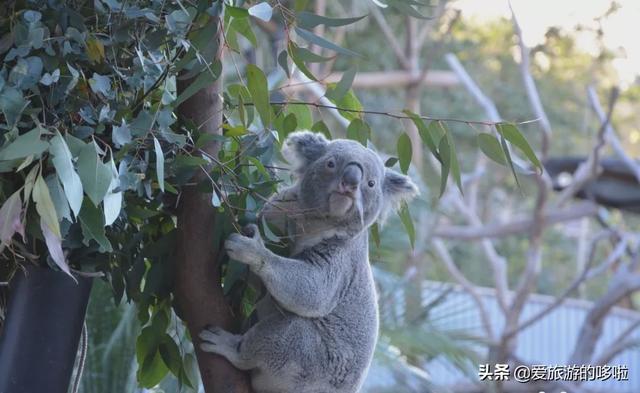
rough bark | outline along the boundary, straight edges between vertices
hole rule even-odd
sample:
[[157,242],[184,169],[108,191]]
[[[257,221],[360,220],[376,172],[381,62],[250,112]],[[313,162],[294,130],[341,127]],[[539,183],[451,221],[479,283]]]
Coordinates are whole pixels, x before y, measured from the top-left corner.
[[[210,201],[212,196],[200,191],[195,187],[185,187],[180,196],[178,211],[178,229],[175,268],[175,294],[181,318],[185,321],[195,345],[197,360],[206,393],[239,393],[250,392],[249,384],[247,375],[234,368],[226,359],[217,355],[201,352],[198,347],[198,333],[207,325],[216,325],[232,331],[237,324],[223,295],[219,261],[219,251],[214,243],[214,228],[217,217]],[[195,94],[178,108],[178,114],[181,119],[190,119],[197,125],[201,125],[201,131],[213,134],[221,134],[222,115],[221,78],[215,83]],[[219,148],[218,143],[210,143],[201,149],[215,156]],[[183,90],[191,81],[179,81],[178,90]],[[194,182],[202,181],[204,173],[195,174]]]

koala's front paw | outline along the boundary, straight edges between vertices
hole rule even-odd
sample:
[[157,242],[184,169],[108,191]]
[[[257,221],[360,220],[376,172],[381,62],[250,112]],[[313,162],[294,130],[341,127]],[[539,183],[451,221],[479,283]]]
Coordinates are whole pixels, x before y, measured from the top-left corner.
[[224,246],[230,258],[249,265],[253,269],[259,269],[262,265],[266,256],[267,251],[262,240],[257,225],[251,224],[243,228],[242,234],[238,233],[231,234],[225,242]]
[[199,346],[202,351],[212,353],[216,353],[227,357],[232,356],[234,350],[236,350],[239,343],[240,342],[239,337],[232,334],[217,326],[209,326],[200,332],[199,337],[201,341]]

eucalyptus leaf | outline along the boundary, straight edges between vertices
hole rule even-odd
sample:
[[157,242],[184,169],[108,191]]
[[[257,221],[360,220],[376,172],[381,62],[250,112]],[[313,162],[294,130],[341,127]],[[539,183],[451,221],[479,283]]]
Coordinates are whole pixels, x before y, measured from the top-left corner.
[[50,257],[60,269],[68,275],[75,280],[75,279],[71,274],[66,258],[62,249],[62,241],[60,236],[52,232],[50,228],[43,218],[41,217],[40,225]]
[[42,131],[38,126],[30,131],[17,137],[16,139],[9,144],[3,147],[0,151],[0,160],[13,160],[25,158],[31,155],[38,157],[49,147],[48,143],[40,139]]
[[409,168],[412,158],[412,145],[410,137],[404,132],[397,140],[397,151],[398,157],[400,164],[401,171],[406,174]]
[[260,68],[252,64],[247,64],[247,87],[253,100],[253,103],[259,114],[263,125],[265,128],[269,127],[271,120],[271,111],[269,99],[269,91],[266,77]]
[[367,15],[357,17],[347,18],[333,18],[317,15],[306,11],[298,13],[296,20],[299,26],[308,29],[312,29],[319,25],[323,25],[329,27],[334,27],[345,26],[356,22],[366,17]]
[[507,165],[506,159],[500,143],[496,137],[490,134],[486,133],[480,133],[477,138],[478,145],[483,154],[492,160],[502,165]]
[[266,22],[270,21],[272,17],[273,11],[272,7],[266,2],[262,2],[253,6],[248,9],[248,14]]
[[338,101],[342,99],[352,86],[357,70],[355,67],[351,67],[345,72],[343,74],[339,82],[332,89],[328,89],[325,95],[329,98],[334,101]]
[[100,252],[112,252],[112,246],[105,234],[105,224],[103,212],[92,203],[91,200],[85,198],[79,217],[83,236],[83,242],[86,246],[90,246],[90,241],[93,240],[98,244]]
[[12,238],[16,232],[24,233],[24,227],[21,218],[22,207],[21,190],[15,192],[5,201],[0,209],[0,240],[2,244],[0,248],[1,249],[10,244]]
[[29,102],[25,100],[22,94],[19,90],[12,87],[5,87],[0,94],[0,109],[5,116],[8,128],[13,128],[20,118],[22,113],[28,104]]
[[154,146],[156,158],[156,171],[158,184],[161,191],[164,192],[164,154],[161,146],[158,140],[154,136]]
[[38,175],[35,181],[32,192],[32,198],[36,205],[36,209],[41,218],[48,228],[56,237],[61,238],[61,233],[58,219],[55,207],[48,187],[41,175]]
[[296,26],[295,30],[298,35],[303,39],[311,43],[319,46],[348,56],[359,57],[363,57],[363,56],[351,50],[343,48],[336,44],[307,30],[297,27]]
[[63,186],[66,197],[75,216],[78,215],[82,205],[83,196],[83,188],[81,180],[74,167],[71,153],[63,137],[58,132],[50,141],[50,151],[53,156],[52,160],[58,177]]
[[504,138],[523,152],[527,158],[535,167],[541,171],[543,170],[543,166],[537,157],[535,153],[527,141],[514,124],[502,123],[495,126],[497,130]]
[[85,145],[82,149],[78,158],[78,173],[82,182],[83,188],[88,197],[90,198],[94,205],[99,205],[102,201],[108,190],[111,183],[112,177],[111,170],[108,165],[104,164],[102,160],[98,155],[94,144],[90,143]]

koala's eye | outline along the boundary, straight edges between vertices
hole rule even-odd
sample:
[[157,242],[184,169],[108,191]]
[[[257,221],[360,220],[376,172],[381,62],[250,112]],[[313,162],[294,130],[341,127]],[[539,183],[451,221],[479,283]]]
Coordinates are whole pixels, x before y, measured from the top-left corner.
[[335,168],[336,164],[335,164],[334,160],[329,160],[326,165],[329,168]]
[[375,182],[374,180],[370,180],[368,183],[368,186],[372,188],[375,186]]

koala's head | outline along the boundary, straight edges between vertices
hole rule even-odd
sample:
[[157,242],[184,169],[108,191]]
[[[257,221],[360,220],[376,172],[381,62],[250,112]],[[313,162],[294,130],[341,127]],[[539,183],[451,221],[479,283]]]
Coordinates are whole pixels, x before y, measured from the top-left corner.
[[328,141],[323,135],[304,131],[292,133],[284,142],[283,155],[293,165],[297,178],[296,189],[299,207],[310,212],[323,220],[330,220],[334,226],[343,228],[352,233],[360,231],[368,227],[379,217],[384,218],[388,211],[398,206],[400,202],[408,200],[417,195],[417,188],[410,178],[385,167],[380,157],[372,150],[363,146],[357,142],[343,139]]

